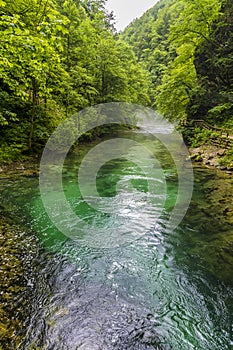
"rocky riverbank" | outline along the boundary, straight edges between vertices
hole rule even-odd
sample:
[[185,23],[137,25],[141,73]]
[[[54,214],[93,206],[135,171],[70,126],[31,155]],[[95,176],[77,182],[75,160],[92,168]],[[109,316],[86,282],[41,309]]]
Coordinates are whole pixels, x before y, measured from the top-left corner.
[[34,157],[29,159],[15,162],[5,163],[0,164],[0,173],[8,173],[12,172],[12,171],[21,173],[23,172],[27,173],[27,172],[31,174],[32,172],[38,173],[39,165],[39,161],[40,157],[38,156]]
[[[27,307],[27,297],[32,286],[30,284],[29,271],[31,268],[32,255],[29,251],[35,250],[35,242],[31,237],[26,235],[24,228],[16,224],[13,219],[8,217],[8,213],[5,213],[4,208],[0,205],[0,212],[1,216],[0,221],[0,257],[1,262],[0,269],[1,280],[0,285],[1,292],[0,305],[0,350],[5,350],[16,349],[25,333],[24,324],[25,318],[24,314]],[[24,305],[18,303],[18,300],[24,300]]]
[[191,148],[189,149],[190,153],[190,157],[192,161],[202,163],[204,166],[209,167],[216,168],[225,172],[230,175],[232,174],[233,176],[233,163],[230,163],[226,164],[225,159],[227,153],[226,149],[211,145],[202,145],[202,146],[195,148]]

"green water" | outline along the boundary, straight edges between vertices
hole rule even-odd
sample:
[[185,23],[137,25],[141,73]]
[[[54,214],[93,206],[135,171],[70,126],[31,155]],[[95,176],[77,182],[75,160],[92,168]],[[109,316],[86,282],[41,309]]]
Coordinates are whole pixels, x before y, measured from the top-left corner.
[[[4,317],[0,325],[3,332],[0,349],[93,350],[134,350],[155,349],[208,350],[233,349],[232,323],[233,319],[232,262],[233,233],[232,224],[232,178],[207,169],[196,168],[193,200],[185,218],[174,232],[170,232],[165,228],[169,213],[175,205],[177,193],[177,174],[170,156],[159,143],[154,142],[155,153],[163,167],[167,190],[166,202],[159,200],[159,194],[150,201],[147,207],[143,206],[144,197],[148,192],[148,185],[144,171],[132,162],[118,159],[107,163],[98,171],[97,186],[99,194],[111,201],[115,212],[126,210],[119,221],[110,213],[100,213],[84,203],[77,182],[77,171],[84,155],[93,145],[79,148],[78,152],[66,160],[63,172],[63,188],[71,207],[89,225],[94,223],[101,228],[107,241],[115,239],[117,227],[128,226],[124,216],[135,214],[130,224],[136,238],[126,244],[109,247],[94,246],[87,243],[81,233],[76,240],[70,239],[57,230],[44,211],[38,188],[38,179],[21,172],[2,175],[0,184],[2,196],[1,212],[8,220],[1,226],[3,287],[1,313]],[[56,193],[51,191],[47,194],[56,207]],[[156,224],[152,224],[156,210],[161,211]],[[119,194],[117,185],[120,181],[124,191]],[[156,202],[159,207],[154,209]]]

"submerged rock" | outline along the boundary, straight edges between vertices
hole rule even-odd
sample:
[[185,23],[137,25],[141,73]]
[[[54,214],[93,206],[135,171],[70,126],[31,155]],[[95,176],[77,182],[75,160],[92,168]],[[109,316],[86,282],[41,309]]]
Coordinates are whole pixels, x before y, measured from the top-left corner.
[[202,162],[204,165],[217,168],[221,170],[225,170],[228,168],[224,166],[221,166],[221,160],[224,156],[226,154],[226,150],[222,148],[216,146],[210,145],[205,145],[195,148],[191,148],[189,149],[190,153],[190,159],[194,161],[195,162]]
[[[26,295],[28,282],[27,278],[28,276],[26,271],[29,266],[30,256],[29,250],[31,251],[33,246],[32,242],[25,238],[25,233],[21,227],[12,224],[12,221],[6,217],[0,220],[0,273],[1,277],[0,284],[1,295],[0,302],[0,349],[8,350],[17,349],[24,333],[24,316],[25,308],[23,306],[27,299]],[[19,306],[19,300],[21,301]]]
[[201,265],[213,275],[220,280],[233,285],[233,199],[233,182],[231,177],[222,172],[210,172],[210,177],[203,175],[201,168],[196,168],[196,176],[198,185],[194,193],[193,199],[183,224],[192,229],[192,234],[182,238],[187,241],[187,248],[188,255],[199,261]]
[[37,333],[32,336],[31,343],[27,342],[27,349],[34,349],[33,346],[46,350],[58,349],[81,350],[159,350],[170,349],[163,339],[162,335],[157,331],[158,325],[154,317],[139,307],[132,306],[125,304],[123,300],[117,300],[106,290],[104,286],[94,286],[90,284],[84,295],[77,296],[77,292],[66,295],[60,308],[57,306],[55,310],[50,309],[48,318],[45,317],[32,328],[37,329]]

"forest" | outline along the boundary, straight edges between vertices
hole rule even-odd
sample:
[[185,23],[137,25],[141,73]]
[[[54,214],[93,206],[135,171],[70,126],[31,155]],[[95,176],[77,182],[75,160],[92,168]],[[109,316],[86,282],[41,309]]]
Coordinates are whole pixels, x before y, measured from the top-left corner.
[[1,31],[0,50],[1,54],[0,67],[0,116],[1,138],[0,160],[10,161],[35,152],[39,153],[54,129],[60,122],[74,113],[86,107],[100,103],[120,101],[133,102],[145,105],[149,105],[147,73],[142,69],[129,45],[116,37],[112,24],[111,17],[104,9],[104,1],[52,0],[14,0],[0,1],[1,15],[0,25]]
[[[224,165],[232,166],[233,162],[232,142],[221,137],[224,131],[232,139],[233,127],[233,2],[228,0],[161,0],[141,17],[128,26],[122,35],[123,39],[131,45],[139,61],[149,74],[150,78],[149,94],[152,107],[159,111],[162,115],[178,124],[188,145],[197,146],[214,142],[218,139],[218,145],[223,148],[227,146],[226,155],[223,160]],[[203,121],[207,128],[199,127],[196,121]]]
[[167,118],[183,125],[194,120],[202,119],[213,125],[229,129],[233,127],[233,86],[233,5],[231,0],[161,0],[140,18],[133,21],[123,33],[117,33],[114,27],[114,15],[105,10],[105,0],[17,0],[13,2],[9,0],[0,0],[1,13],[0,68],[0,125],[1,129],[0,160],[5,162],[20,159],[34,153],[40,153],[52,132],[61,121],[83,108],[101,103],[122,101],[135,103],[150,107],[158,111]]

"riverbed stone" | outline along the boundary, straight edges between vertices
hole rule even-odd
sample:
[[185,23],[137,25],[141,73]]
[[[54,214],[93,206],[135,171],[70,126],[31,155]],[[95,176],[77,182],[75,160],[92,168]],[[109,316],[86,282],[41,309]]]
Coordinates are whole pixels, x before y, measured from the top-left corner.
[[[189,251],[189,256],[195,257],[201,261],[204,268],[206,269],[217,278],[222,281],[229,283],[233,285],[233,202],[233,185],[232,178],[222,171],[216,172],[212,178],[202,177],[202,168],[195,167],[196,176],[199,181],[198,187],[203,191],[194,192],[194,197],[185,219],[189,224],[192,229],[193,234],[187,238],[187,248]],[[212,170],[209,175],[213,175]],[[208,174],[208,169],[205,170]]]

